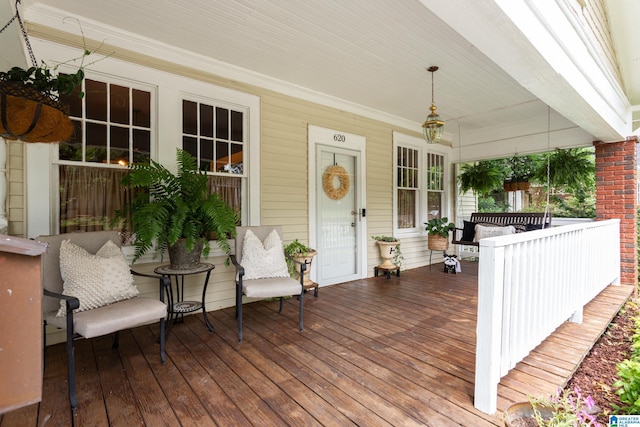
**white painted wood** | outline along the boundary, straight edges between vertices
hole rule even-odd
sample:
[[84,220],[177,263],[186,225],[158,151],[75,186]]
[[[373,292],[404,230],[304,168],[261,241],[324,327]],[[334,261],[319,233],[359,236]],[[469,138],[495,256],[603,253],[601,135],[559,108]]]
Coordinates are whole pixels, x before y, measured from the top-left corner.
[[8,234],[8,222],[6,209],[7,201],[7,145],[4,139],[0,137],[0,234]]
[[475,398],[475,407],[490,414],[496,411],[497,386],[501,378],[559,326],[567,320],[578,322],[582,320],[583,307],[607,286],[619,282],[620,278],[620,220],[612,220],[575,224],[507,236],[483,239],[480,242]]
[[[474,128],[491,127],[507,122],[514,123],[529,118],[518,107],[539,98],[595,136],[590,139],[617,140],[629,134],[631,124],[626,122],[627,99],[608,63],[598,57],[612,54],[606,45],[603,53],[591,42],[602,29],[585,24],[566,12],[565,1],[531,2],[461,0],[415,0],[399,2],[342,1],[332,0],[316,3],[275,0],[267,2],[215,1],[197,1],[187,4],[142,0],[132,3],[125,0],[102,1],[98,0],[24,0],[25,15],[31,23],[78,35],[78,28],[63,17],[79,16],[86,38],[197,69],[205,69],[224,78],[261,87],[390,123],[417,132],[427,113],[430,84],[426,66],[437,65],[435,102],[445,123],[445,142],[456,139],[455,123],[460,120],[474,121]],[[517,137],[527,135],[525,130],[508,135],[524,148]],[[510,110],[519,110],[517,117],[507,118]]]

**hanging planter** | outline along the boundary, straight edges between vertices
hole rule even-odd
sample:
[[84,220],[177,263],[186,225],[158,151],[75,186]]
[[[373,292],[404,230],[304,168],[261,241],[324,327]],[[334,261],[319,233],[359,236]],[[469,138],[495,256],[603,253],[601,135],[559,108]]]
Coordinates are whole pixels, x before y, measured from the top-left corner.
[[26,142],[54,142],[68,140],[73,132],[73,125],[68,115],[68,106],[51,96],[21,82],[7,81],[0,81],[0,135],[6,139],[15,140],[19,139]]
[[[84,48],[81,56],[67,63],[78,59],[82,60],[76,73],[62,74],[57,72],[58,65],[50,67],[43,61],[39,66],[34,55],[22,20],[17,10],[16,13],[0,31],[5,30],[14,20],[18,21],[33,66],[27,69],[13,67],[7,71],[0,72],[0,136],[6,139],[30,142],[57,142],[67,140],[73,135],[74,126],[69,117],[69,107],[59,99],[60,95],[69,95],[81,84],[84,77],[84,59],[93,52]],[[79,90],[78,94],[81,98],[85,94]]]

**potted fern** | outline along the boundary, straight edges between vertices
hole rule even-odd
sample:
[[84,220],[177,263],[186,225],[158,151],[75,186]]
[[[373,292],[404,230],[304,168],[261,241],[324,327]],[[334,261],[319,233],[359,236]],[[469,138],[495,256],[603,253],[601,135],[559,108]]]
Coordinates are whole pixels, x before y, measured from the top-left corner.
[[201,255],[208,256],[210,249],[208,241],[212,234],[216,234],[218,246],[226,253],[230,252],[228,237],[235,235],[236,215],[230,206],[216,193],[209,194],[206,173],[199,170],[197,160],[183,149],[177,149],[178,170],[175,174],[153,160],[149,163],[135,163],[130,166],[131,171],[123,178],[123,184],[128,188],[142,190],[138,191],[129,209],[119,213],[120,218],[130,213],[130,219],[135,235],[135,247],[134,262],[157,244],[160,255],[168,250],[172,269],[190,269],[199,263]]

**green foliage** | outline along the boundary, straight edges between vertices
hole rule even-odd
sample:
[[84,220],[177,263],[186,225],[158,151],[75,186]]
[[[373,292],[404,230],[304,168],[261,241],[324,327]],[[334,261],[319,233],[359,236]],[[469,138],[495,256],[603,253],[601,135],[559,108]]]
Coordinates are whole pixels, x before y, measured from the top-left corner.
[[[285,253],[291,257],[295,258],[301,256],[305,256],[316,251],[313,248],[309,247],[295,239],[287,245],[284,248]],[[291,261],[288,256],[286,259],[289,273],[293,278],[295,276],[296,268],[296,264]]]
[[494,197],[486,195],[488,196],[478,197],[478,212],[508,212],[509,208],[508,204],[503,201],[496,201]]
[[[36,90],[55,100],[61,95],[71,95],[75,88],[80,86],[85,76],[84,69],[97,61],[94,61],[85,65],[85,59],[103,46],[101,45],[92,51],[88,49],[84,40],[84,34],[78,20],[78,23],[83,41],[83,51],[80,56],[61,63],[54,66],[49,66],[46,62],[42,61],[40,66],[33,66],[27,69],[17,67],[13,67],[7,71],[0,72],[0,81],[15,82],[19,82]],[[58,73],[58,68],[62,65],[78,62],[76,61],[80,61],[77,71],[71,74],[63,73]],[[84,92],[79,91],[78,95],[81,99],[84,95]],[[97,59],[99,60],[104,59],[104,57]]]
[[294,240],[284,247],[285,252],[291,256],[296,256],[306,254],[315,250],[311,248],[298,241],[298,239]]
[[526,156],[514,156],[504,160],[505,164],[505,179],[514,182],[528,182],[534,177],[541,161],[541,155],[528,155]]
[[552,212],[555,217],[584,218],[595,218],[596,214],[595,199],[595,193],[591,191],[587,191],[582,187],[574,190],[573,194],[566,197],[560,197],[556,195],[549,197],[553,207]]
[[371,236],[374,240],[378,241],[389,242],[397,242],[401,241],[397,238],[392,236],[378,235],[380,236]]
[[504,168],[501,168],[500,161],[480,161],[472,164],[463,164],[461,168],[461,174],[457,177],[459,189],[463,192],[472,191],[477,194],[482,195],[487,194],[496,189],[502,188],[504,177]]
[[[21,82],[26,86],[32,87],[38,91],[51,95],[70,95],[77,86],[80,85],[84,77],[84,72],[83,68],[79,68],[74,74],[55,74],[43,61],[41,67],[31,67],[25,70],[19,67],[13,67],[9,70],[5,72],[0,72],[0,81],[17,82]],[[78,95],[81,97],[85,94],[81,91]]]
[[547,183],[547,166],[549,185],[557,189],[566,189],[569,193],[581,188],[587,191],[595,188],[595,156],[592,148],[577,148],[573,149],[556,149],[554,152],[545,154],[545,160],[541,162],[536,173],[536,179],[540,182]]
[[[209,252],[208,239],[213,232],[216,236],[219,247],[228,254],[230,250],[227,238],[234,235],[237,218],[231,207],[217,194],[209,194],[206,173],[199,170],[196,159],[184,150],[178,149],[177,154],[178,171],[175,175],[160,164],[152,160],[148,163],[135,163],[130,166],[131,171],[121,180],[126,187],[144,190],[138,192],[130,208],[132,226],[136,234],[134,261],[148,251],[157,241],[161,254],[166,250],[166,246],[175,244],[179,239],[184,238],[187,250],[192,250],[197,243],[205,243],[203,253],[206,257]],[[118,212],[120,218],[125,217],[127,212]]]
[[618,379],[614,382],[613,386],[623,405],[619,407],[613,406],[617,413],[632,414],[640,414],[640,318],[635,318],[634,333],[632,339],[632,351],[631,358],[623,361],[617,364],[617,373]]
[[455,224],[452,222],[448,222],[448,217],[442,218],[433,218],[424,224],[426,225],[425,229],[429,234],[434,235],[439,235],[443,237],[448,238],[449,236],[449,232],[455,228]]

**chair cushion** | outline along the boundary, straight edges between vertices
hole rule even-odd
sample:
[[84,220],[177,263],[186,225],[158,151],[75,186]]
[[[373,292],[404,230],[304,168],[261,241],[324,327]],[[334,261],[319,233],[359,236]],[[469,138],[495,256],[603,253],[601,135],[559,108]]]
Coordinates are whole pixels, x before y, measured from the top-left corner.
[[[73,296],[79,299],[80,305],[76,312],[94,309],[112,303],[137,296],[139,292],[135,285],[128,265],[119,247],[109,239],[94,256],[81,247],[68,240],[61,242],[60,251],[60,270],[63,281],[63,294]],[[65,316],[66,312],[65,302],[61,300],[61,307],[58,312],[58,316]]]
[[475,231],[474,242],[478,242],[480,240],[484,238],[506,235],[515,234],[516,231],[514,227],[510,225],[508,226],[485,226],[478,224],[475,227]]
[[301,293],[302,287],[299,281],[290,277],[282,277],[280,278],[271,278],[247,280],[243,280],[243,292],[247,297],[260,298],[264,298],[277,297],[291,295],[298,295]]
[[[157,299],[142,297],[137,297],[94,309],[74,314],[74,332],[86,338],[90,338],[99,336],[157,321],[165,317],[167,312],[166,304]],[[64,329],[66,328],[66,317],[58,317],[55,312],[45,313],[45,319],[48,324]]]
[[247,230],[244,237],[243,243],[241,264],[244,268],[245,272],[244,277],[245,280],[269,278],[290,277],[284,255],[284,251],[283,244],[276,230],[274,230],[265,238],[264,243],[250,230]]

